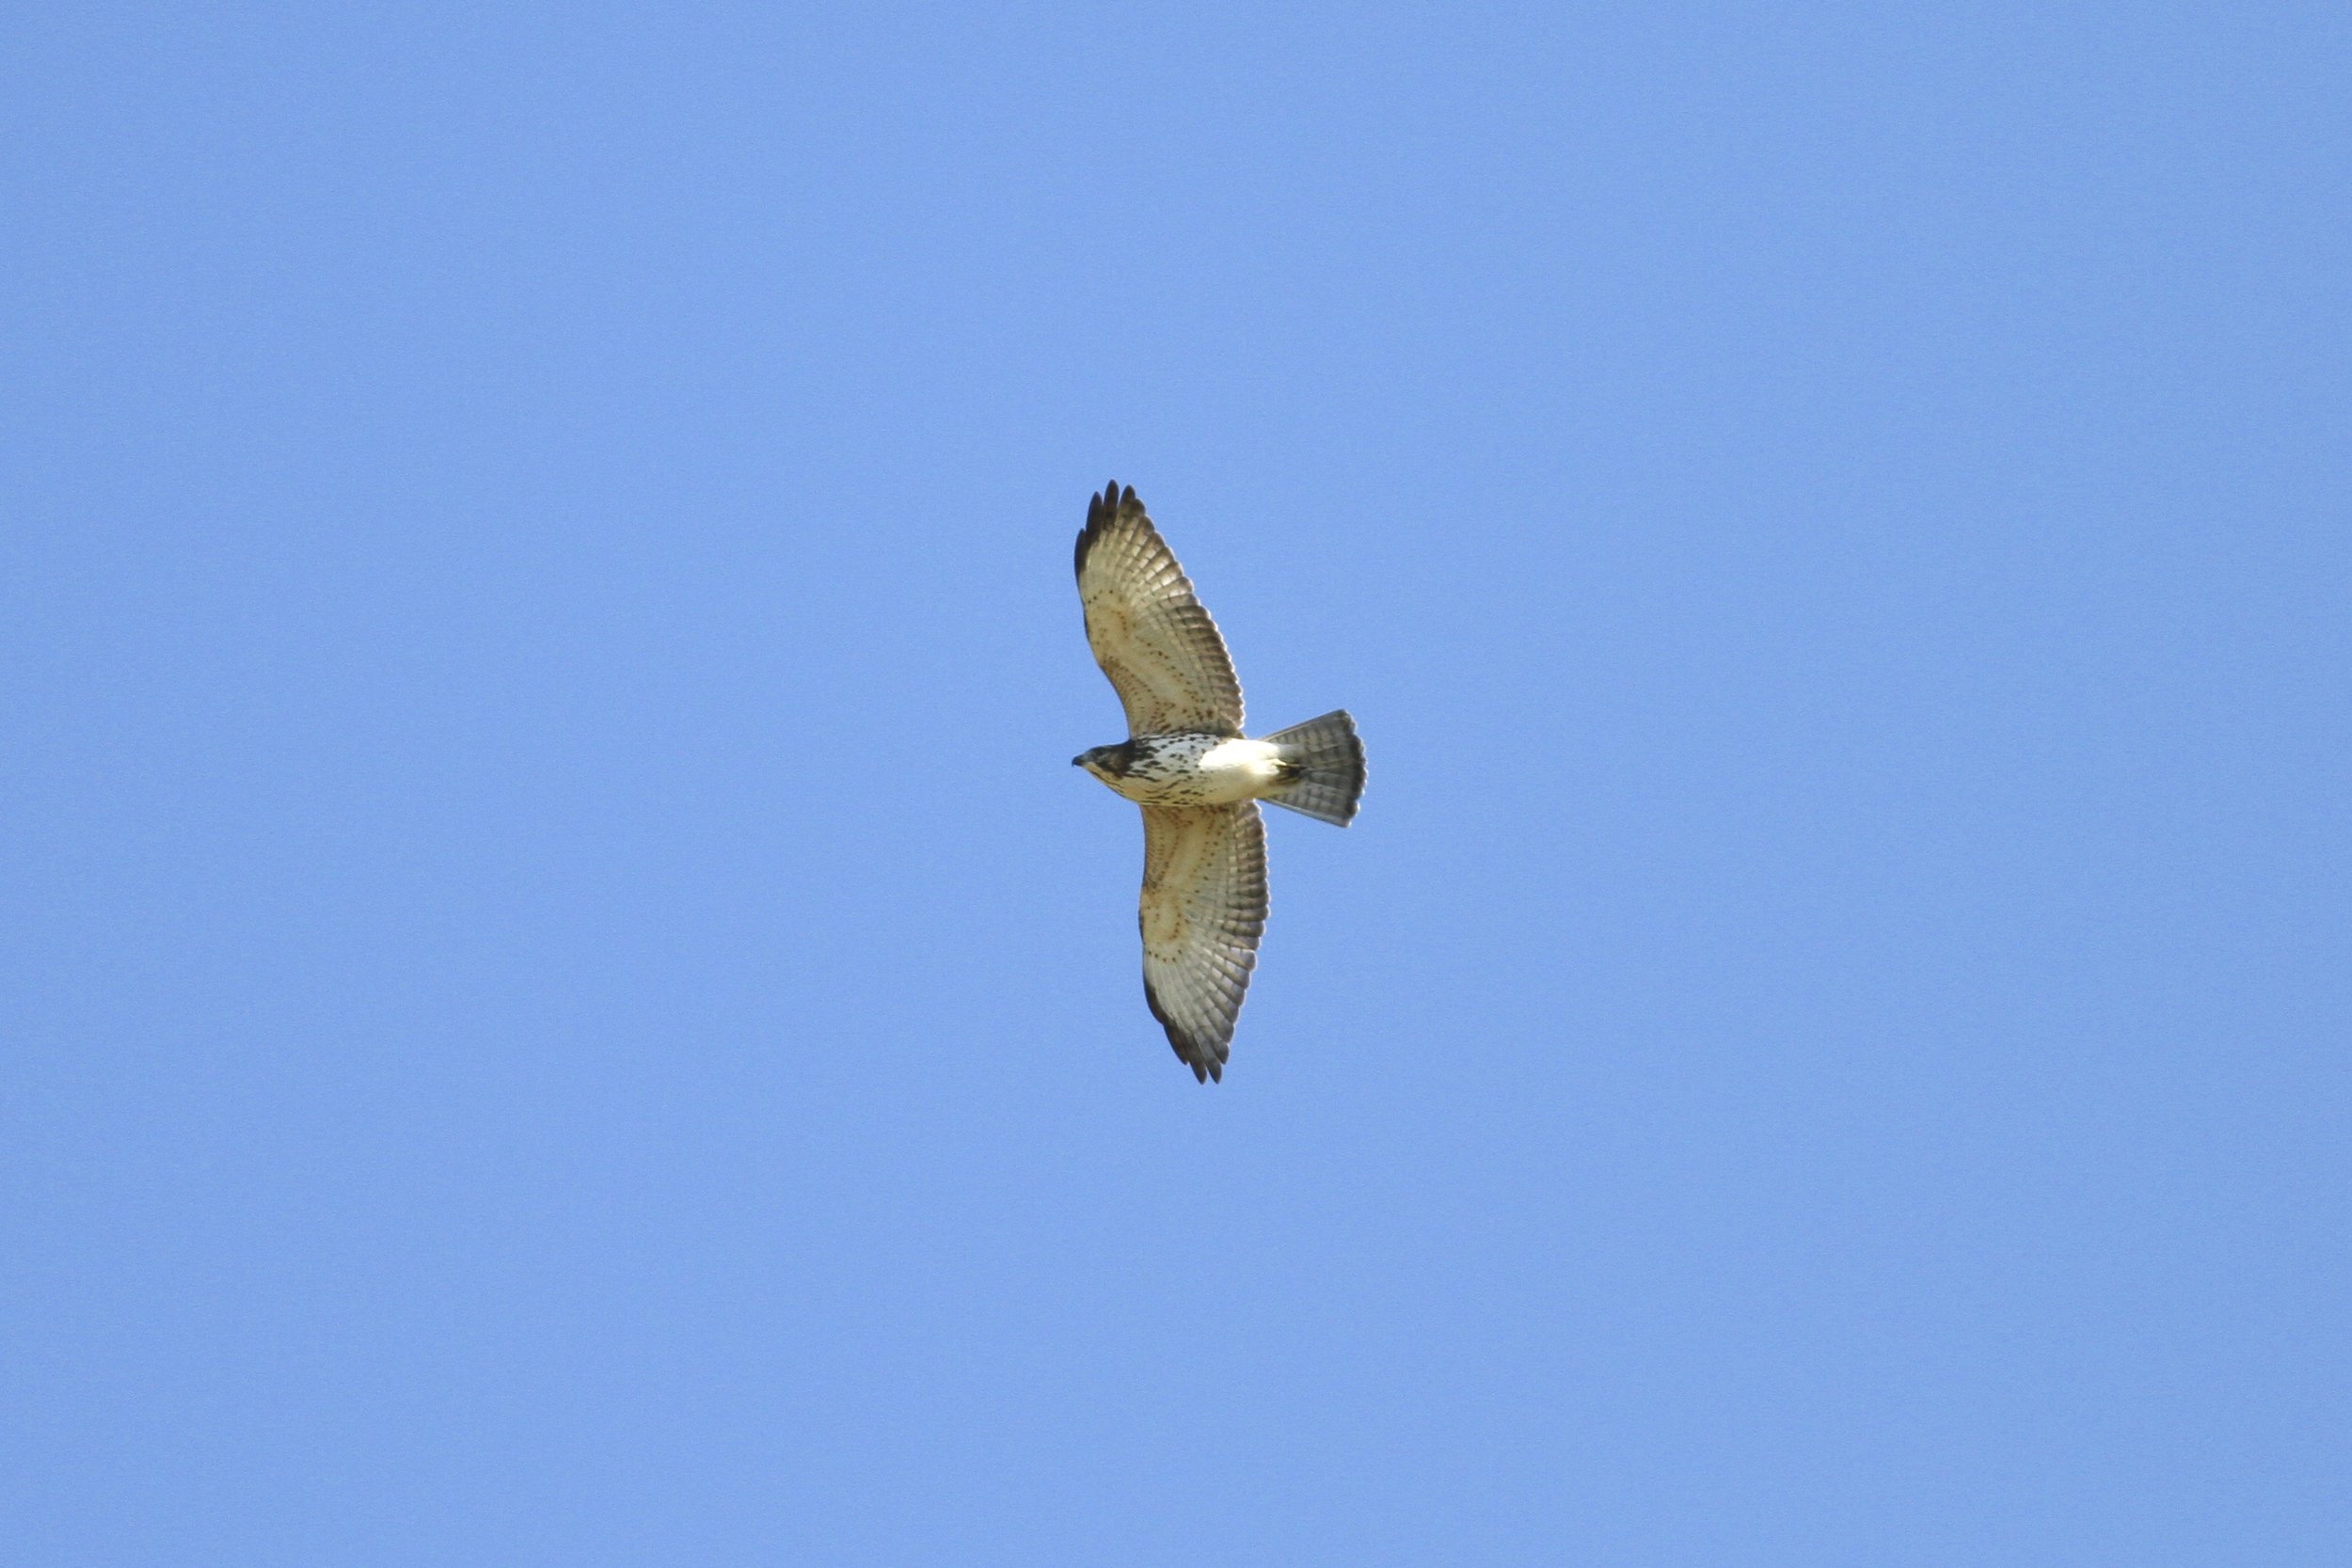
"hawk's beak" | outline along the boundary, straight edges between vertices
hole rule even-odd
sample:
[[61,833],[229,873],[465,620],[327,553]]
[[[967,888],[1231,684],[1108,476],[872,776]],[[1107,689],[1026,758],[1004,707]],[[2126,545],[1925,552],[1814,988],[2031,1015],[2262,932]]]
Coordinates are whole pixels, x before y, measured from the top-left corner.
[[1083,754],[1071,759],[1073,766],[1084,766],[1085,758]]

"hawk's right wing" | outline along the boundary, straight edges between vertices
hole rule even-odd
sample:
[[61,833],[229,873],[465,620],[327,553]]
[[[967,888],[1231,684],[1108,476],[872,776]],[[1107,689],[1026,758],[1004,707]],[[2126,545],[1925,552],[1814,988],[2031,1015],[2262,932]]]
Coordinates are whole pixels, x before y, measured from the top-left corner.
[[1200,1081],[1220,1077],[1252,969],[1268,909],[1263,828],[1254,800],[1236,805],[1190,808],[1145,806],[1146,863],[1140,908],[1147,1001],[1177,1053]]
[[1123,703],[1132,735],[1195,733],[1240,736],[1244,707],[1238,680],[1218,630],[1134,492],[1113,484],[1089,502],[1087,525],[1075,543],[1076,573],[1090,649]]

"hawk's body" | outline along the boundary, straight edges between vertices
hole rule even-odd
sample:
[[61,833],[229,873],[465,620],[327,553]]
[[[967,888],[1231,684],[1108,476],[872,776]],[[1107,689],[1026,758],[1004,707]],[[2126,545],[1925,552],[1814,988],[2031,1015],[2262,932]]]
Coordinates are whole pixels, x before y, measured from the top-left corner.
[[1089,644],[1126,708],[1131,738],[1073,759],[1115,791],[1144,807],[1146,861],[1140,912],[1147,1001],[1179,1055],[1202,1082],[1220,1077],[1267,911],[1263,832],[1256,802],[1263,799],[1343,826],[1354,816],[1364,778],[1362,752],[1348,715],[1342,710],[1256,741],[1242,736],[1242,693],[1221,637],[1133,491],[1114,484],[1091,500],[1074,559]]
[[1281,760],[1279,749],[1264,741],[1206,734],[1139,736],[1120,747],[1108,749],[1096,774],[1116,792],[1140,804],[1172,806],[1231,805],[1259,798],[1296,771]]

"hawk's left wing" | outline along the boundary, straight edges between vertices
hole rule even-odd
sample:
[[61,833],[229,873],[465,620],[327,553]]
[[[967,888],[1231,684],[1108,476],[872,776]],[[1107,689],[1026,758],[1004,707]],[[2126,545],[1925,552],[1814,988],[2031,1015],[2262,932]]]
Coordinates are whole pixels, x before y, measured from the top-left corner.
[[1089,501],[1087,526],[1076,541],[1075,564],[1089,646],[1124,705],[1132,735],[1195,733],[1240,736],[1244,707],[1238,680],[1218,630],[1133,490],[1113,484]]
[[1200,1081],[1220,1077],[1257,952],[1268,908],[1263,824],[1254,800],[1236,805],[1190,808],[1145,806],[1142,810],[1146,832],[1146,863],[1140,909],[1147,1001],[1177,1053]]

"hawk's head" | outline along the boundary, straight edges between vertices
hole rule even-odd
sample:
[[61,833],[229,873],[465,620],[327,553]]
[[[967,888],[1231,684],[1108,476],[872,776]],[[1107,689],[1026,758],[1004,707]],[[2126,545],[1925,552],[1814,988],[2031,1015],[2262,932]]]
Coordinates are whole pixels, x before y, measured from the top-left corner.
[[1112,745],[1093,748],[1072,759],[1073,766],[1081,767],[1105,782],[1125,777],[1132,768],[1135,758],[1135,746],[1132,740]]

